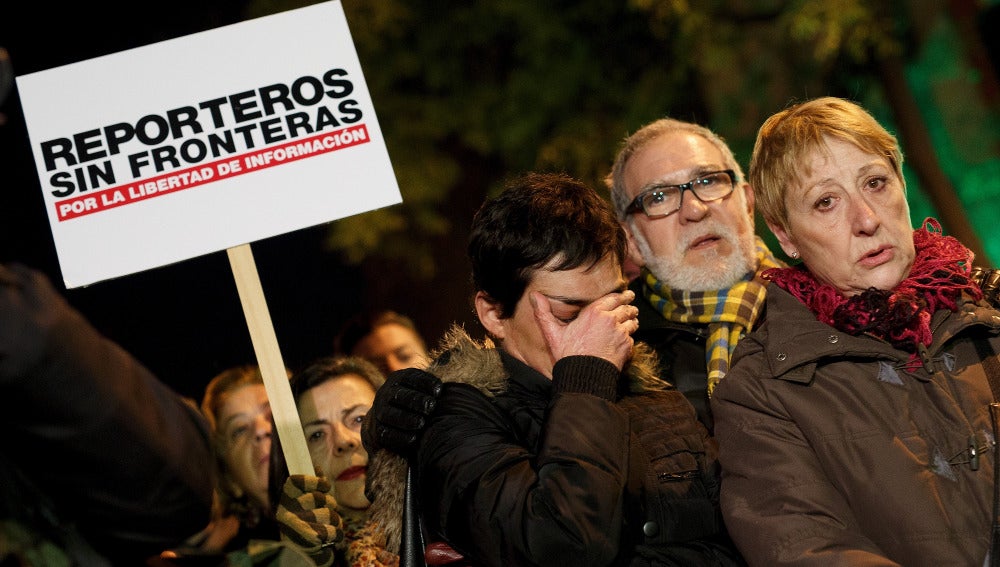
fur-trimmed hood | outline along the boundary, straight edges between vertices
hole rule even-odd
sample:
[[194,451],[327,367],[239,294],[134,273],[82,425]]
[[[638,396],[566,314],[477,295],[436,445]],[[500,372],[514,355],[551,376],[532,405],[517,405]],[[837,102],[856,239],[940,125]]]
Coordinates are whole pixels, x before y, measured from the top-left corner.
[[[445,382],[461,382],[475,387],[485,395],[491,397],[506,391],[509,377],[501,361],[500,352],[490,339],[480,342],[471,338],[461,326],[455,325],[447,332],[433,355],[434,362],[426,370]],[[369,488],[375,499],[369,511],[371,520],[385,532],[388,550],[398,553],[401,540],[404,496],[408,463],[404,457],[383,449],[370,456],[368,470]],[[654,351],[643,343],[636,343],[633,349],[633,357],[627,368],[630,392],[637,392],[665,389],[671,387],[658,377],[658,361]]]

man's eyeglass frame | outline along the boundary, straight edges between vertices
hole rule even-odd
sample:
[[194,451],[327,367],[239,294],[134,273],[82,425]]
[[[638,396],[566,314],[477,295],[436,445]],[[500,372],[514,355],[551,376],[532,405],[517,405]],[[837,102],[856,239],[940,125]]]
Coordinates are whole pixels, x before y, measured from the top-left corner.
[[[711,203],[727,197],[731,195],[736,186],[736,174],[734,170],[727,169],[702,173],[697,177],[685,183],[669,185],[657,185],[637,195],[629,204],[625,210],[626,215],[642,212],[650,219],[657,219],[669,216],[680,210],[683,205],[684,192],[689,191],[700,201],[704,203]],[[643,203],[645,197],[657,191],[663,191],[670,188],[677,188],[680,192],[680,197],[676,208],[668,212],[660,214],[652,214],[647,211]],[[701,179],[724,172],[730,178],[730,190],[724,195],[707,200],[698,195],[696,185]]]

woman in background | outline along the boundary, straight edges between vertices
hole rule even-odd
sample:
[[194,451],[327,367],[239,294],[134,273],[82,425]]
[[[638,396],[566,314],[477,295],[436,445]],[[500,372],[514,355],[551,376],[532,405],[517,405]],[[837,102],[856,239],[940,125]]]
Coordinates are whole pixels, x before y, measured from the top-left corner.
[[272,455],[271,488],[283,539],[299,545],[320,566],[380,567],[398,565],[399,557],[385,550],[385,537],[369,522],[368,509],[371,503],[365,495],[368,455],[360,440],[361,425],[374,399],[376,389],[384,383],[384,377],[374,365],[359,357],[334,356],[318,359],[291,378],[291,387],[316,475],[289,475],[279,441],[275,443]]
[[226,564],[224,557],[228,552],[244,552],[251,540],[279,540],[279,534],[268,492],[273,423],[269,401],[259,368],[254,365],[242,365],[227,369],[211,379],[206,388],[201,404],[201,410],[212,429],[217,478],[212,520],[208,527],[190,538],[183,547],[165,552],[162,557],[179,564],[210,556],[217,556],[221,564]]
[[408,317],[392,310],[382,310],[371,314],[363,313],[348,321],[337,335],[334,342],[335,353],[347,356],[359,356],[372,363],[385,375],[404,368],[425,368],[430,361],[425,341],[412,320]]

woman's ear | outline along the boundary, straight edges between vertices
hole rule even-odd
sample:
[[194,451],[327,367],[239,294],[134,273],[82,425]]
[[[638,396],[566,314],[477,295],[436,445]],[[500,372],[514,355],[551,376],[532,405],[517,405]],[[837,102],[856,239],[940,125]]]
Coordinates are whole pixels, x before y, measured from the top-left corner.
[[505,339],[505,321],[502,317],[501,306],[491,298],[484,291],[477,291],[474,301],[476,312],[481,323],[490,335],[495,338],[501,340]]
[[797,247],[792,241],[790,235],[787,230],[780,225],[767,221],[766,223],[768,227],[777,239],[782,249],[788,257],[797,258],[799,254]]

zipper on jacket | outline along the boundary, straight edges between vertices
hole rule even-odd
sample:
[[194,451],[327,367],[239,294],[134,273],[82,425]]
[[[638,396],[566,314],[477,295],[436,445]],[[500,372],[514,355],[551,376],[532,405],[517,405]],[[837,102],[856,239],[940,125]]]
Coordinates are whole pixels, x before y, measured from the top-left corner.
[[684,472],[666,473],[658,473],[658,480],[665,482],[676,482],[696,479],[701,477],[701,473],[698,471],[682,471]]

